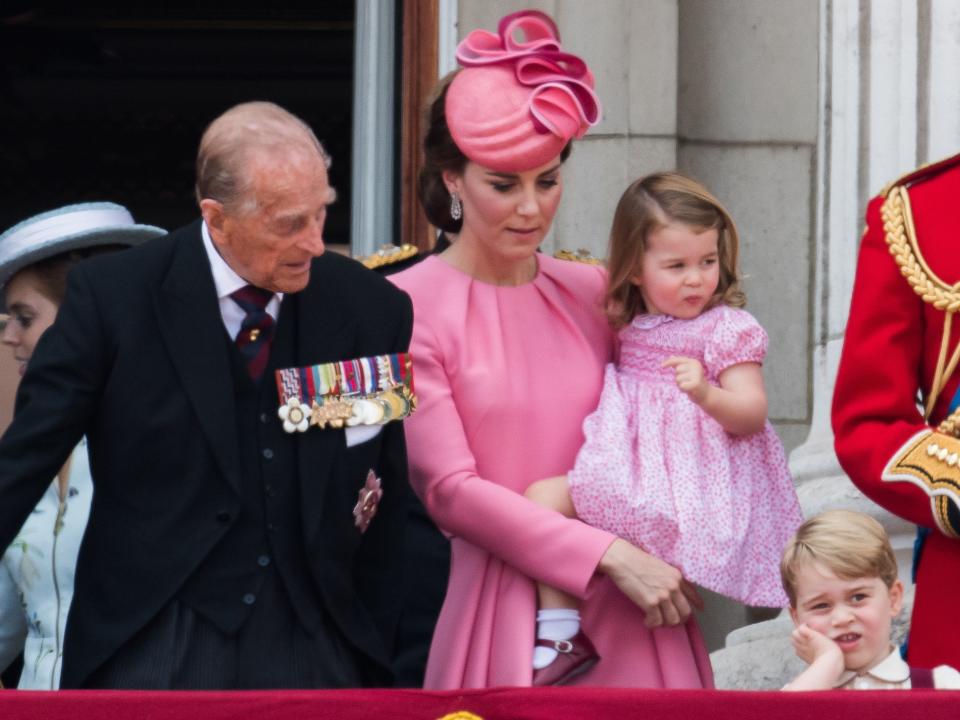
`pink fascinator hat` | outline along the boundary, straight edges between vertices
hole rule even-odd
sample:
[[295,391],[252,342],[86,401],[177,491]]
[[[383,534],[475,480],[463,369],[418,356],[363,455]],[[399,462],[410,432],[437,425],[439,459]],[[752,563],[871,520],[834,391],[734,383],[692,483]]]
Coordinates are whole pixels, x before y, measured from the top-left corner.
[[550,17],[540,11],[526,10],[508,15],[500,20],[496,34],[483,30],[474,30],[457,46],[456,57],[463,68],[448,87],[445,104],[445,116],[453,140],[468,159],[493,170],[504,172],[520,172],[541,166],[560,154],[569,141],[583,136],[600,118],[600,103],[595,93],[593,76],[582,59],[562,50],[557,27]]

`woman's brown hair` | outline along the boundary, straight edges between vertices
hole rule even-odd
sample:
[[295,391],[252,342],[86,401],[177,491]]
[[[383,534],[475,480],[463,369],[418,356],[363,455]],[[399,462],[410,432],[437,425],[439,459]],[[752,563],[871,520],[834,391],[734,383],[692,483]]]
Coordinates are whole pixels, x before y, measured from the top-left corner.
[[127,249],[127,244],[106,244],[67,251],[37,261],[19,270],[15,275],[24,274],[29,274],[39,292],[58,306],[62,304],[65,294],[68,274],[74,265],[83,260],[101,254]]
[[724,206],[700,183],[674,172],[657,172],[636,180],[624,192],[617,206],[611,231],[608,258],[609,275],[605,306],[612,326],[619,328],[629,324],[635,316],[648,311],[639,288],[633,280],[640,273],[649,233],[671,222],[681,223],[698,232],[714,229],[718,230],[719,280],[717,289],[705,310],[722,303],[734,307],[742,307],[745,303],[745,296],[741,289],[738,260],[739,238],[735,224]]

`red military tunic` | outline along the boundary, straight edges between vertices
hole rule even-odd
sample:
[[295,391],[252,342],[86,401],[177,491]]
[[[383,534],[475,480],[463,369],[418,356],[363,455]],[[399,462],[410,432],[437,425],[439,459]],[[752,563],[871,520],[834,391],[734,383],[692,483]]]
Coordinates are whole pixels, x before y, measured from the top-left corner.
[[[960,668],[960,624],[952,611],[960,596],[960,443],[948,428],[938,430],[960,383],[960,373],[950,361],[960,342],[960,318],[949,318],[960,306],[960,157],[956,156],[906,175],[870,202],[867,211],[867,225],[860,250],[852,302],[831,412],[837,453],[843,469],[866,495],[891,512],[932,530],[920,559],[908,654],[911,666],[930,668],[944,663]],[[927,421],[917,399],[923,407],[930,407]]]

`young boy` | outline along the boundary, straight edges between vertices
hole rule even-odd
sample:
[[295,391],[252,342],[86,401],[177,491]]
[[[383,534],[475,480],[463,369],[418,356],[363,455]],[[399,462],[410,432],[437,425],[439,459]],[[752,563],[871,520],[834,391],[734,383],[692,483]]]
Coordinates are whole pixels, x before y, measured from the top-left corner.
[[783,690],[858,689],[904,689],[914,687],[960,689],[960,673],[948,666],[940,666],[930,671],[910,668],[890,642],[891,623],[901,610],[904,588],[897,576],[896,560],[884,529],[876,520],[860,513],[838,510],[821,513],[803,523],[786,547],[781,562],[782,583],[790,601],[790,612],[796,627],[791,637],[796,654],[810,666]]

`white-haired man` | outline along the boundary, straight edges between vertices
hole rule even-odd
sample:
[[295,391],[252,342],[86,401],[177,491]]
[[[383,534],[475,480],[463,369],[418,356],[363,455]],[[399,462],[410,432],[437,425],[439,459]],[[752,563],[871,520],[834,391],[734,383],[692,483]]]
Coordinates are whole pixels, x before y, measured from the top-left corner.
[[290,434],[278,418],[276,369],[334,367],[340,361],[381,356],[384,363],[407,348],[413,320],[408,297],[357,262],[324,252],[323,226],[333,194],[327,175],[328,156],[307,125],[271,103],[247,103],[228,110],[206,129],[198,153],[196,191],[203,219],[125,254],[84,263],[73,273],[58,320],[39,344],[20,387],[16,417],[0,444],[0,547],[5,547],[81,435],[87,434],[95,491],[88,530],[80,552],[74,601],[67,625],[62,687],[179,688],[345,687],[388,683],[389,646],[397,613],[391,595],[402,544],[407,475],[401,423],[343,428],[340,422]]

